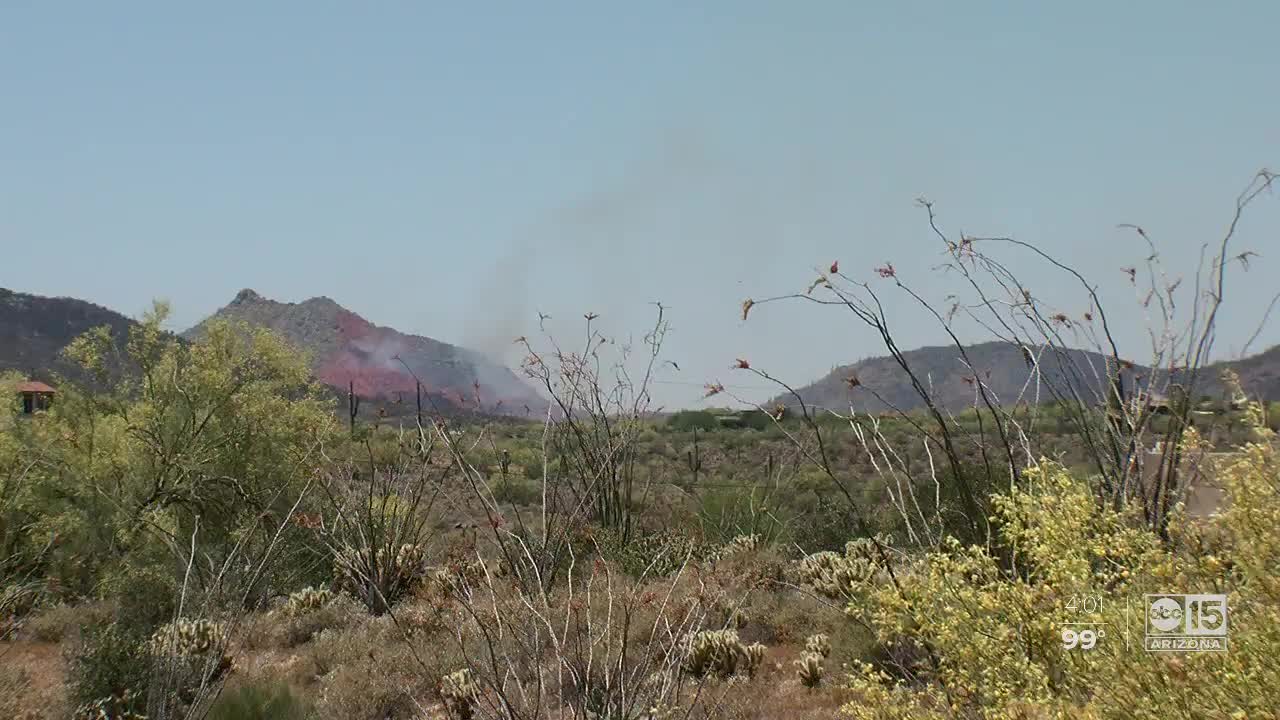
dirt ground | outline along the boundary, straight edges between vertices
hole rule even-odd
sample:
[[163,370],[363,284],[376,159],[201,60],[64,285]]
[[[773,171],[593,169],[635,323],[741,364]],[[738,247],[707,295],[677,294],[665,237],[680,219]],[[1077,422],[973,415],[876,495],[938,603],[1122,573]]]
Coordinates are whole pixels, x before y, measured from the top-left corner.
[[64,715],[66,662],[60,645],[28,640],[0,641],[0,716],[35,720],[39,718],[59,719]]

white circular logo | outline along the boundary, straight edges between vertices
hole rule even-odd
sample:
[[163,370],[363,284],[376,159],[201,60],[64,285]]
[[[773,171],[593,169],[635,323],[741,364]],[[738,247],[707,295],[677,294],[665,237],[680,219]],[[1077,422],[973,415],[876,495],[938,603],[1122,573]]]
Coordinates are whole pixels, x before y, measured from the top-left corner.
[[1183,609],[1180,603],[1170,598],[1160,598],[1151,603],[1148,612],[1148,620],[1152,627],[1161,632],[1170,632],[1180,627],[1183,619]]

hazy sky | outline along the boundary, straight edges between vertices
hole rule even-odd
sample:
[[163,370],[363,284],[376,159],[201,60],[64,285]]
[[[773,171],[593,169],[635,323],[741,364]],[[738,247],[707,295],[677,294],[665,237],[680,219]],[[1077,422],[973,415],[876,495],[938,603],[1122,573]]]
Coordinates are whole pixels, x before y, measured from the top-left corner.
[[[1116,223],[1144,224],[1178,272],[1191,272],[1201,243],[1220,236],[1239,191],[1262,166],[1280,170],[1280,5],[1274,2],[870,3],[851,2],[215,3],[72,2],[0,2],[0,286],[41,294],[77,296],[136,316],[157,296],[173,301],[176,328],[192,325],[247,286],[280,301],[327,295],[375,322],[507,355],[511,337],[537,329],[536,309],[553,314],[549,327],[573,337],[589,310],[612,332],[641,334],[657,299],[670,306],[669,354],[683,369],[663,372],[660,403],[693,405],[705,380],[743,381],[726,368],[738,356],[799,384],[861,356],[884,354],[875,337],[837,312],[802,305],[761,307],[745,325],[737,315],[742,298],[795,291],[833,260],[859,278],[890,260],[904,277],[939,298],[953,287],[928,271],[941,257],[914,198],[932,198],[946,230],[1033,240],[1071,260],[1103,287],[1132,339],[1141,319],[1118,267],[1141,261],[1147,250]],[[1263,255],[1233,287],[1218,349],[1239,348],[1280,283],[1280,197],[1265,197],[1245,219],[1237,246]],[[935,323],[903,304],[892,309],[906,347],[943,342]],[[1024,273],[1083,312],[1087,302],[1064,280],[1029,262]],[[1280,321],[1259,344],[1280,343]]]

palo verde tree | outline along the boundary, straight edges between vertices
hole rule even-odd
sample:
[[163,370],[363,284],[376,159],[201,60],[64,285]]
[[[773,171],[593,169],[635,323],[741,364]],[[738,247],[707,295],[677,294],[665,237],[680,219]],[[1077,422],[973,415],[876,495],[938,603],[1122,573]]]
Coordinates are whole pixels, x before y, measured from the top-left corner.
[[[53,560],[68,570],[81,565],[79,591],[89,591],[91,579],[128,571],[132,559],[184,569],[198,588],[224,572],[227,558],[253,544],[265,542],[283,515],[288,513],[315,472],[318,446],[333,429],[333,413],[312,381],[305,360],[271,332],[217,321],[199,339],[187,342],[162,330],[169,308],[159,302],[132,331],[122,350],[103,327],[75,340],[64,352],[109,391],[80,391],[68,385],[48,417],[31,425],[24,440],[32,480],[33,532],[61,536]],[[111,383],[108,367],[131,368],[123,378]]]

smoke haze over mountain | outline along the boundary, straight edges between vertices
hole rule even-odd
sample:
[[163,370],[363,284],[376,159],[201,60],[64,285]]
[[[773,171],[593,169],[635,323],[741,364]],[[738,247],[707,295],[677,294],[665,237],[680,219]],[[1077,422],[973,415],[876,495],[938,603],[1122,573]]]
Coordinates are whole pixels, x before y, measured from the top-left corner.
[[[942,303],[958,287],[934,271],[943,250],[914,199],[929,197],[947,234],[1004,235],[1032,241],[1075,264],[1098,289],[1129,355],[1143,355],[1147,312],[1119,269],[1141,263],[1149,249],[1120,222],[1148,229],[1186,299],[1202,244],[1219,239],[1240,189],[1260,166],[1280,166],[1280,97],[1261,90],[1273,84],[1275,5],[1227,8],[1135,2],[1026,6],[987,13],[948,3],[930,7],[820,3],[800,11],[781,4],[522,6],[497,15],[462,6],[256,8],[250,25],[223,9],[87,7],[72,22],[43,3],[5,9],[0,38],[0,92],[15,99],[0,138],[0,235],[15,290],[86,298],[137,315],[157,296],[173,301],[175,331],[190,326],[246,286],[276,298],[335,297],[354,313],[389,327],[479,351],[511,367],[521,359],[514,337],[539,333],[538,311],[566,345],[578,343],[586,311],[606,335],[640,340],[657,300],[671,308],[667,354],[682,370],[664,367],[654,394],[660,406],[699,406],[704,381],[735,382],[748,400],[770,399],[777,389],[727,370],[737,356],[798,384],[857,358],[883,354],[878,337],[836,310],[797,303],[759,307],[742,323],[741,300],[801,291],[835,259],[854,278],[877,281],[873,268],[889,262],[931,301]],[[1235,252],[1260,251],[1248,274],[1236,265],[1219,336],[1219,354],[1240,350],[1271,298],[1280,208],[1267,197],[1240,223]],[[1076,316],[1089,304],[1077,281],[1024,253],[1008,256],[1044,301]],[[940,342],[937,320],[899,294],[888,307],[904,348]],[[991,334],[962,319],[957,330],[966,340],[988,340]],[[1280,343],[1274,323],[1255,347]]]

